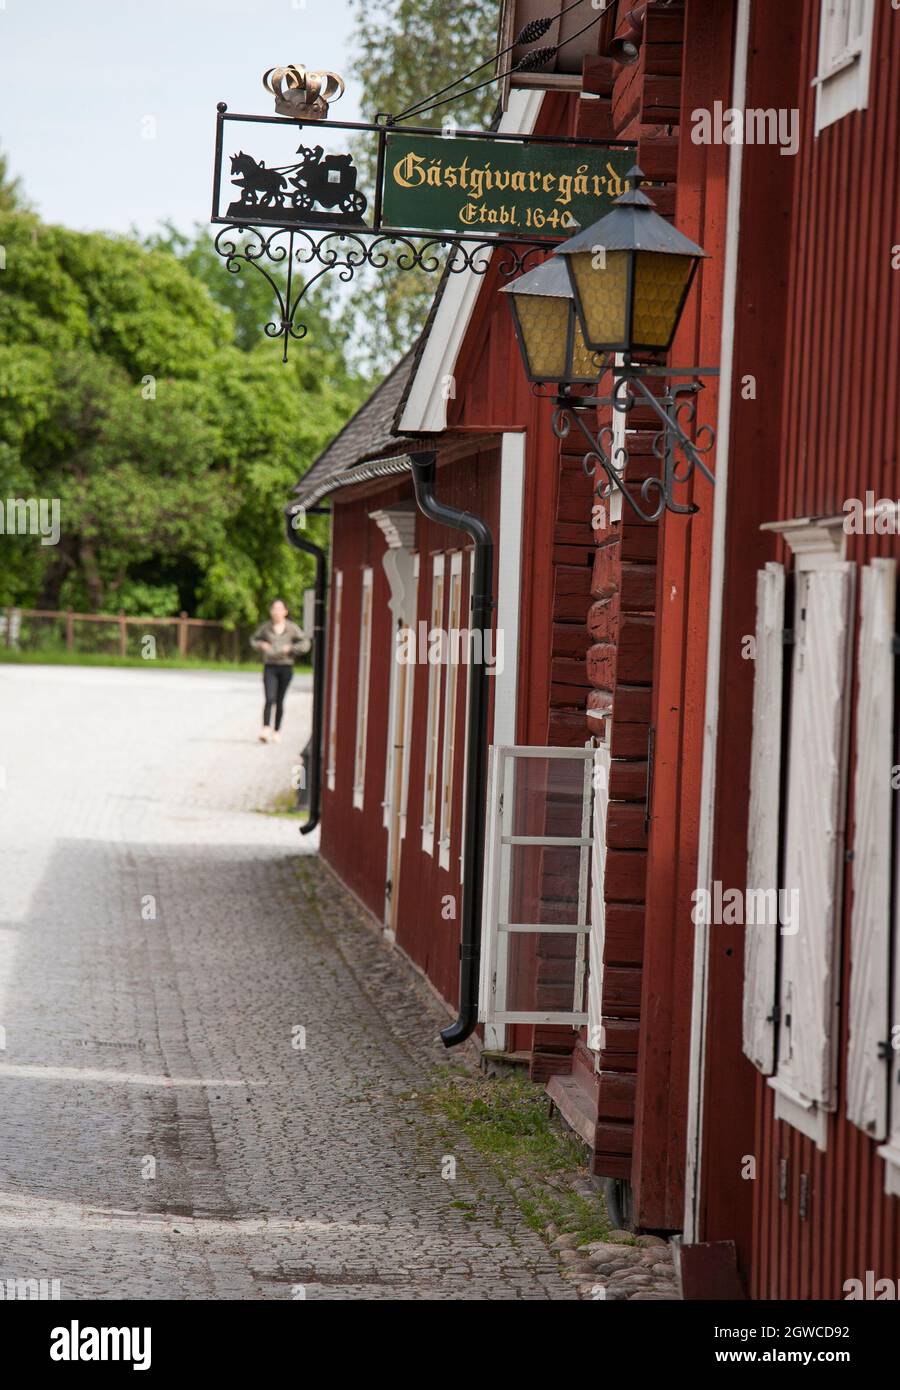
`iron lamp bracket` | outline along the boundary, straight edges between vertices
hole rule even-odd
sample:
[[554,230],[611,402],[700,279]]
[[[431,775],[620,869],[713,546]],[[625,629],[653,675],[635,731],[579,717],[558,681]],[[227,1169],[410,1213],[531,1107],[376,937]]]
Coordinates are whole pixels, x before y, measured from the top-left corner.
[[[657,366],[628,361],[622,364],[607,364],[613,380],[608,396],[581,396],[563,386],[556,396],[552,424],[556,438],[565,439],[575,427],[588,446],[581,462],[587,476],[600,476],[594,494],[604,501],[618,491],[632,511],[644,522],[658,521],[665,512],[690,516],[700,509],[694,502],[677,501],[676,489],[689,483],[696,469],[713,485],[716,479],[704,461],[715,445],[715,430],[707,423],[694,428],[699,393],[703,388],[702,377],[719,377],[718,368]],[[592,411],[605,407],[624,417],[637,406],[649,408],[657,428],[652,438],[652,453],[660,465],[659,472],[640,481],[639,498],[628,485],[629,446],[627,430],[617,431],[611,423],[594,430],[589,422]],[[653,380],[662,382],[662,390],[656,393],[651,387]]]

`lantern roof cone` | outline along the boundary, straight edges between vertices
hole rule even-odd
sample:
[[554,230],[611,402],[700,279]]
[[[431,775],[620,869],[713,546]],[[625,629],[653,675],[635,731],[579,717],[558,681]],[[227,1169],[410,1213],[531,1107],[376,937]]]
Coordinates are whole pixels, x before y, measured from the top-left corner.
[[550,258],[510,283],[500,288],[501,293],[523,294],[546,297],[571,299],[573,295],[569,277],[564,263]]
[[637,251],[706,258],[707,253],[658,214],[652,201],[640,188],[645,176],[636,164],[626,174],[630,187],[616,199],[612,211],[559,246],[554,255],[567,256],[603,248],[607,253],[618,251]]

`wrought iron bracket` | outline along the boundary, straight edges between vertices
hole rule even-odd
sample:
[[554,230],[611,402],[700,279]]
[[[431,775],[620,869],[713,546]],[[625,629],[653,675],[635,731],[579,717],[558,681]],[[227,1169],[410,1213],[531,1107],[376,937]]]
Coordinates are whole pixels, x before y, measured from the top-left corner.
[[[264,275],[273,293],[273,317],[265,327],[266,336],[283,341],[283,358],[286,362],[290,340],[302,340],[309,330],[297,317],[301,302],[322,276],[333,270],[347,283],[364,267],[412,271],[486,274],[494,251],[499,275],[508,279],[528,269],[569,234],[568,230],[531,236],[473,231],[440,231],[396,226],[383,219],[382,179],[390,134],[439,136],[435,128],[396,123],[394,116],[382,112],[374,122],[337,122],[229,112],[225,102],[217,106],[216,136],[211,221],[220,227],[214,245],[230,273],[239,274],[245,265]],[[232,123],[280,127],[302,141],[296,163],[270,168],[241,151],[231,157],[231,178],[223,173],[225,131]],[[318,143],[322,132],[356,138],[368,135],[376,142],[375,187],[366,196],[356,187],[356,172],[347,154],[326,155]],[[453,130],[459,140],[521,143],[629,150],[634,141],[539,136],[493,131]],[[241,190],[241,198],[223,209],[223,181]]]
[[[632,511],[644,522],[655,522],[666,512],[690,516],[700,509],[694,502],[678,502],[675,489],[688,483],[696,469],[713,485],[716,479],[704,461],[715,445],[715,430],[708,424],[700,425],[691,436],[688,432],[696,417],[697,396],[703,388],[702,376],[718,377],[718,369],[697,367],[683,368],[652,365],[627,361],[623,364],[607,363],[613,381],[609,396],[580,396],[564,389],[556,396],[552,425],[556,438],[565,439],[575,427],[588,446],[582,461],[587,476],[601,475],[594,494],[605,501],[617,490]],[[595,431],[588,422],[595,408],[606,407],[625,417],[637,406],[649,408],[658,425],[650,447],[661,468],[658,474],[646,477],[640,482],[639,499],[628,485],[629,444],[616,441],[614,426],[608,424]],[[663,389],[658,395],[649,386],[654,379],[663,381]]]
[[[412,271],[485,274],[491,263],[491,253],[496,253],[498,275],[508,279],[530,268],[549,248],[545,245],[499,243],[495,240],[472,243],[449,237],[431,238],[417,242],[408,236],[388,232],[375,236],[345,229],[321,234],[298,228],[265,229],[234,224],[221,228],[213,242],[229,273],[238,274],[246,264],[263,275],[271,288],[275,309],[263,332],[270,338],[283,340],[282,361],[287,362],[289,341],[303,339],[309,330],[297,317],[302,301],[323,275],[335,270],[340,280],[348,283],[365,266],[380,270],[390,266],[401,271]],[[283,280],[266,266],[285,269]],[[453,252],[445,259],[440,253],[444,248]]]

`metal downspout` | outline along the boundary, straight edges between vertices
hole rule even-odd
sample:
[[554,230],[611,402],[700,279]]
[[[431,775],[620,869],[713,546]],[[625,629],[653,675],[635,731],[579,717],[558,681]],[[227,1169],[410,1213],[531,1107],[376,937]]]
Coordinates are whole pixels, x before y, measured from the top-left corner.
[[[470,668],[465,825],[463,853],[464,863],[460,957],[460,1000],[457,1020],[440,1033],[445,1048],[465,1042],[477,1025],[484,859],[484,820],[487,773],[487,667],[483,660]],[[467,533],[474,540],[474,564],[470,614],[471,629],[484,633],[490,631],[492,608],[493,535],[484,521],[473,514],[439,502],[434,495],[436,452],[410,454],[416,501],[421,513],[435,522]]]
[[309,834],[319,825],[321,811],[321,776],[323,724],[324,720],[327,562],[326,553],[321,547],[300,535],[294,526],[295,515],[304,509],[299,506],[286,510],[286,536],[293,547],[314,557],[316,564],[313,636],[313,696],[312,729],[310,739],[308,820],[300,829],[301,836]]

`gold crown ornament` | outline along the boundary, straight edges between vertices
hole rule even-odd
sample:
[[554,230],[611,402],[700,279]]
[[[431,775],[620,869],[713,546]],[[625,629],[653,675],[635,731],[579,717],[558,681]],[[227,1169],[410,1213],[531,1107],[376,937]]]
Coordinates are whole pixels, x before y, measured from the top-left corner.
[[330,71],[309,71],[302,65],[290,65],[270,68],[262,78],[265,89],[274,95],[276,113],[296,119],[315,120],[327,120],[331,102],[338,100],[345,90],[345,83],[341,77]]

